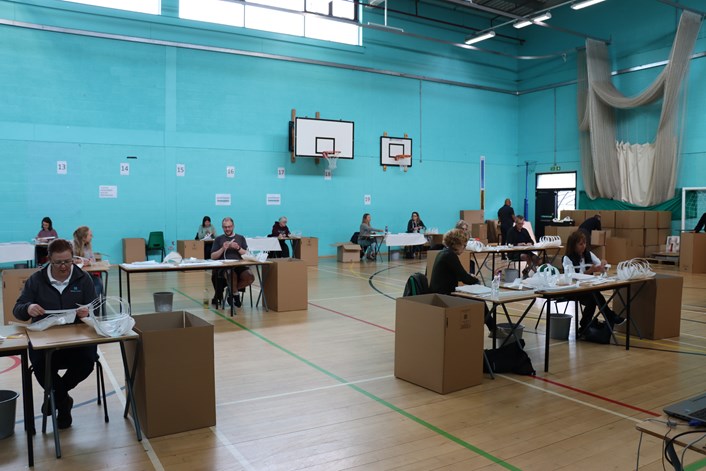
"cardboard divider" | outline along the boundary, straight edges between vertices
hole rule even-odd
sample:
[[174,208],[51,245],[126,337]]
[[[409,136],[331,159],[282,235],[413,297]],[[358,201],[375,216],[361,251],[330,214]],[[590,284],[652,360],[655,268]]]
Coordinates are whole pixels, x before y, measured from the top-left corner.
[[10,269],[2,270],[2,290],[3,304],[4,324],[8,325],[10,321],[19,323],[23,322],[14,317],[13,312],[14,307],[27,279],[40,268],[25,268],[23,269]]
[[273,310],[278,312],[300,310],[306,310],[308,301],[307,280],[307,265],[304,261],[296,259],[273,259],[271,264],[263,266],[263,288],[268,307]]

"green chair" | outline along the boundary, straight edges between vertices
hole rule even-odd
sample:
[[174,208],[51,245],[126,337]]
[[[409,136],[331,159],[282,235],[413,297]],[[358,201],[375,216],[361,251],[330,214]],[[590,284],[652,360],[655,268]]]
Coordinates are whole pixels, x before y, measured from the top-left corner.
[[149,251],[161,251],[161,261],[163,261],[165,254],[165,248],[164,235],[161,231],[159,232],[150,232],[146,246],[146,251],[149,256]]

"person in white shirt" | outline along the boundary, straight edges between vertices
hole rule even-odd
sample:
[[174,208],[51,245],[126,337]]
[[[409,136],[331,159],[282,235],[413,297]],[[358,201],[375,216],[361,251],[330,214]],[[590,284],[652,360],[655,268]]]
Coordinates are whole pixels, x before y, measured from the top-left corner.
[[[576,231],[569,236],[566,246],[566,253],[561,264],[565,266],[571,264],[577,273],[588,274],[600,274],[606,271],[606,264],[605,260],[601,260],[594,254],[586,249],[587,244],[585,232],[580,231]],[[579,326],[578,334],[581,336],[591,322],[595,313],[596,308],[599,304],[602,306],[606,304],[605,298],[599,291],[576,295],[572,298],[579,301],[584,307]],[[618,315],[606,305],[604,312],[606,318],[611,326],[623,324],[626,320]]]

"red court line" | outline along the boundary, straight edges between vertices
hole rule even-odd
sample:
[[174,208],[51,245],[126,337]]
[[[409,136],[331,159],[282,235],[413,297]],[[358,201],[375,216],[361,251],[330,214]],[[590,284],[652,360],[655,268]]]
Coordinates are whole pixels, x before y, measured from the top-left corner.
[[660,417],[660,414],[647,410],[643,409],[618,401],[584,390],[567,385],[545,378],[538,376],[534,376],[535,379],[543,381],[553,385],[568,389],[573,391],[599,399],[605,401],[643,413],[656,417]]
[[364,320],[354,316],[348,315],[332,309],[328,308],[309,302],[309,304],[313,306],[345,317],[367,324],[390,332],[395,334],[394,330],[377,324]]
[[14,362],[15,363],[4,370],[0,371],[0,374],[3,374],[16,368],[21,364],[21,359],[17,356],[10,356],[6,358],[11,358]]

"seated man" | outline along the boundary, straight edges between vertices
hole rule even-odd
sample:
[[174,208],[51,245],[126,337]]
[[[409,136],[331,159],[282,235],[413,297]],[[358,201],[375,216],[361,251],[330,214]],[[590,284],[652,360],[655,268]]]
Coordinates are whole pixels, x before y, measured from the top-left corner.
[[[524,227],[524,216],[517,214],[514,227],[509,230],[507,234],[507,243],[514,246],[530,246],[536,244]],[[539,264],[539,257],[531,251],[525,251],[518,253],[516,252],[507,254],[509,259],[515,261],[521,260],[527,262],[527,266],[522,271],[523,278],[528,278],[530,270],[535,270]]]
[[[223,292],[227,284],[226,275],[230,276],[233,284],[231,287],[231,299],[228,300],[230,304],[239,307],[242,305],[240,298],[239,292],[254,282],[254,276],[248,267],[237,267],[230,269],[212,270],[212,282],[215,292],[212,302],[217,308],[222,304],[223,298]],[[215,239],[212,246],[211,259],[232,260],[242,260],[242,255],[247,253],[247,244],[245,238],[241,235],[234,233],[234,223],[231,217],[225,217],[222,222],[222,228],[224,233]]]
[[[46,310],[67,310],[89,304],[97,297],[91,276],[73,264],[73,251],[70,243],[62,239],[55,239],[48,246],[48,264],[40,270],[34,273],[26,282],[13,310],[14,315],[18,320],[36,322],[46,317]],[[55,402],[58,411],[57,424],[59,429],[66,429],[72,425],[71,409],[74,401],[68,393],[89,376],[93,369],[97,356],[97,345],[80,347],[61,349],[53,353],[52,361],[52,377]],[[37,381],[45,389],[45,351],[34,351],[30,343],[29,354]],[[88,316],[88,308],[79,307],[75,323],[81,323],[80,318]],[[44,404],[41,409],[47,415],[51,413],[49,404]],[[63,376],[57,375],[60,369],[66,370]]]
[[272,230],[269,237],[278,237],[281,250],[277,256],[284,258],[288,258],[290,255],[289,249],[284,239],[290,236],[290,231],[287,225],[287,218],[283,216],[279,218],[279,220],[274,223]]

